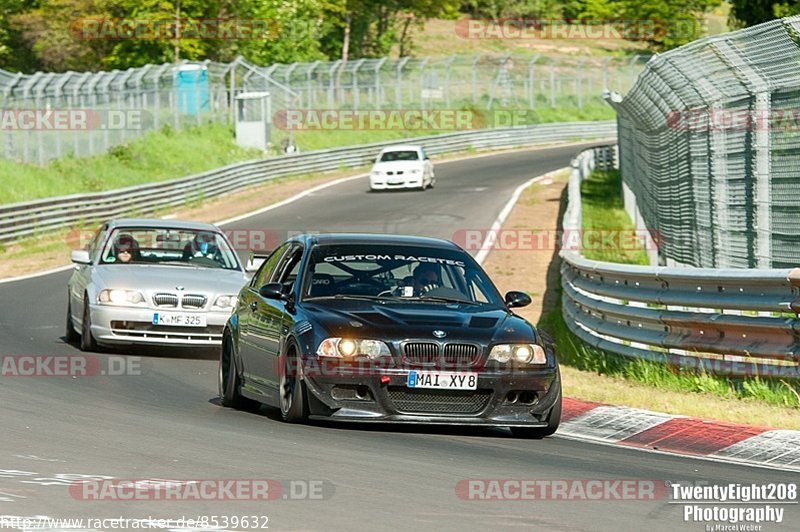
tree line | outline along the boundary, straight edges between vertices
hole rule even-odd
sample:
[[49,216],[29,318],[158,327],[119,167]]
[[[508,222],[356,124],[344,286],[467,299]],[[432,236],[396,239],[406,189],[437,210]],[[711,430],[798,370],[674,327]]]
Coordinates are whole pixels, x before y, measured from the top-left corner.
[[[522,25],[538,20],[564,20],[576,23],[609,20],[659,20],[659,31],[632,37],[647,42],[656,51],[673,48],[703,35],[702,16],[721,4],[721,0],[0,0],[0,68],[20,72],[119,69],[179,59],[229,61],[239,55],[259,64],[372,57],[414,55],[414,40],[427,20],[464,18],[519,20]],[[731,0],[731,20],[736,27],[756,24],[772,18],[800,12],[799,1]]]

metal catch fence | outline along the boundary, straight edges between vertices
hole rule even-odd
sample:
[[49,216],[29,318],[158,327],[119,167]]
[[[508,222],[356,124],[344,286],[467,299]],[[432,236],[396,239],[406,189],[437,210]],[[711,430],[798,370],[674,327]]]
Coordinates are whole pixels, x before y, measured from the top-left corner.
[[800,78],[796,73],[800,58],[800,17],[794,16],[735,32],[706,38],[651,58],[628,95],[606,94],[618,114],[620,164],[629,212],[635,219],[637,206],[647,228],[659,234],[661,264],[717,268],[788,268],[800,265]]
[[[149,131],[170,127],[177,130],[192,125],[233,122],[233,98],[242,92],[269,91],[272,115],[286,109],[524,109],[532,123],[544,121],[536,114],[551,108],[581,109],[590,106],[604,107],[601,94],[605,88],[628,91],[647,56],[638,55],[622,59],[500,55],[482,54],[473,56],[456,55],[440,58],[387,58],[256,66],[240,58],[230,63],[205,62],[152,65],[122,71],[15,74],[0,70],[0,157],[38,164],[68,156],[82,157],[104,153],[113,146],[125,143]],[[66,125],[57,125],[54,111],[80,111],[84,125],[66,117]],[[485,127],[523,125],[486,123]],[[33,119],[22,111],[35,111]]]

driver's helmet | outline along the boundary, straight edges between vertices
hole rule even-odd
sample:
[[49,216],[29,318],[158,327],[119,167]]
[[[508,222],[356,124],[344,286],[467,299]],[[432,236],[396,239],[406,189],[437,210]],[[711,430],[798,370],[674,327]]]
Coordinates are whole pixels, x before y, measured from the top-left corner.
[[435,264],[423,263],[418,266],[414,269],[413,276],[415,292],[415,295],[420,295],[434,289],[442,286],[441,277],[441,267]]

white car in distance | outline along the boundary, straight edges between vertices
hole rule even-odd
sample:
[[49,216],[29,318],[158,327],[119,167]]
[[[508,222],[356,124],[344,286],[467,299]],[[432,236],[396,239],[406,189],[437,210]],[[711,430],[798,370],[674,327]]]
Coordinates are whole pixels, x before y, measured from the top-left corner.
[[409,189],[415,189],[424,190],[435,185],[434,166],[422,147],[415,145],[398,145],[385,148],[380,152],[370,173],[370,190]]

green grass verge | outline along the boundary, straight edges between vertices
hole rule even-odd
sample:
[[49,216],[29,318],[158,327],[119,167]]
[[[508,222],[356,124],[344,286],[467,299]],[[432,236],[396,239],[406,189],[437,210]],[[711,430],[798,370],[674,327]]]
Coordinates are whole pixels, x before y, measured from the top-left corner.
[[770,405],[800,408],[800,384],[783,380],[777,381],[755,377],[738,379],[718,377],[707,373],[687,371],[661,364],[642,360],[627,359],[618,355],[597,349],[584,343],[569,330],[564,320],[560,303],[556,309],[542,316],[537,325],[549,333],[558,349],[559,361],[563,364],[585,371],[590,371],[598,374],[624,378],[633,382],[644,384],[663,390],[682,392],[709,394],[716,397],[732,400],[742,399],[753,400]]
[[[618,169],[610,171],[595,171],[589,178],[584,180],[581,187],[582,203],[582,226],[585,234],[631,234],[636,229],[624,208],[621,193],[621,177]],[[610,238],[601,245],[591,248],[585,248],[583,252],[586,259],[642,265],[649,264],[647,256],[643,249],[624,247],[615,244],[627,243],[630,239],[624,238]]]
[[[557,308],[541,317],[537,325],[551,335],[558,349],[560,362],[577,369],[604,375],[621,377],[637,383],[649,385],[662,390],[707,394],[726,399],[739,399],[754,400],[770,405],[800,408],[800,383],[758,378],[726,378],[637,359],[630,359],[589,346],[571,333],[563,318],[560,294]],[[632,223],[622,207],[620,175],[618,171],[602,172],[597,171],[582,184],[583,230],[616,230],[632,228]],[[631,264],[648,264],[643,250],[605,248],[597,250],[587,250],[584,255],[592,259]]]
[[104,155],[84,158],[66,157],[41,166],[0,159],[0,203],[12,203],[68,194],[100,191],[171,179],[209,170],[237,162],[260,157],[260,151],[242,149],[235,144],[232,130],[224,125],[215,124],[188,128],[177,132],[169,128],[151,132],[128,144],[115,147]]
[[[113,147],[107,154],[84,158],[66,157],[42,166],[0,159],[0,204],[14,203],[62,195],[108,190],[182,177],[262,156],[259,151],[242,149],[236,145],[232,128],[221,124],[208,124],[175,131],[169,127],[150,132],[128,144]],[[423,130],[308,130],[295,132],[295,141],[302,152],[385,141],[393,141],[418,136],[450,132]],[[514,115],[521,117],[520,124],[583,120],[600,120],[613,118],[613,110],[604,103],[589,103],[579,110],[569,98],[562,98],[557,108],[539,107]],[[290,136],[288,132],[273,128],[271,156],[279,154],[282,141]],[[488,113],[484,108],[461,105],[478,113]]]

